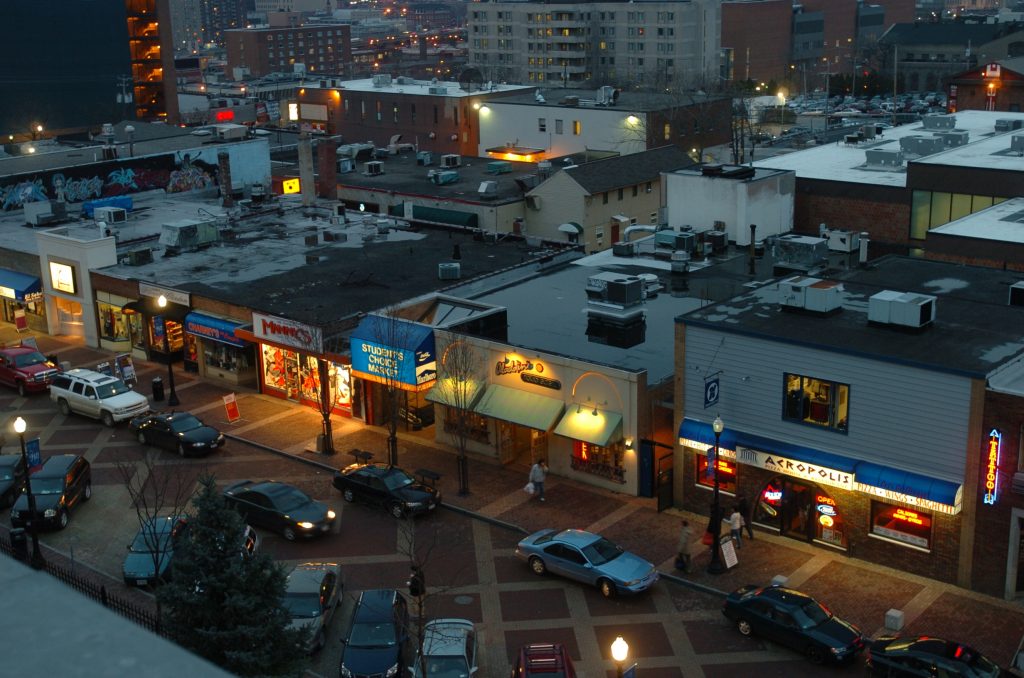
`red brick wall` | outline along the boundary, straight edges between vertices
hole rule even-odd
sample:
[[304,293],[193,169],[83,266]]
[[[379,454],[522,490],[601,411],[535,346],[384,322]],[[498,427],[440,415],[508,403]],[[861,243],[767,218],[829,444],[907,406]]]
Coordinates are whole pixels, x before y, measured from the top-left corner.
[[752,80],[765,81],[787,77],[792,37],[792,3],[788,0],[763,0],[759,2],[724,2],[721,9],[721,47],[733,49],[733,79],[739,81]]
[[818,236],[820,223],[825,223],[829,228],[864,232],[868,232],[872,241],[895,244],[909,244],[910,202],[910,193],[903,189],[888,191],[876,186],[841,184],[830,186],[833,182],[798,181],[794,210],[794,232]]

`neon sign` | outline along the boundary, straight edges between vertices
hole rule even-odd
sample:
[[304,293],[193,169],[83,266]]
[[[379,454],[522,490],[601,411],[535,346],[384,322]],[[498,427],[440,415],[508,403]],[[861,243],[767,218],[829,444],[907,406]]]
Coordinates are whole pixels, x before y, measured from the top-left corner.
[[984,460],[985,474],[985,493],[983,499],[983,503],[993,506],[996,502],[998,489],[998,467],[1001,450],[1001,433],[993,428],[989,434],[988,443]]
[[918,513],[900,508],[893,513],[893,519],[907,522],[916,525],[923,526],[924,522]]
[[769,502],[776,502],[781,501],[782,495],[782,491],[775,491],[765,490],[763,495],[765,500]]
[[819,518],[819,522],[823,527],[830,528],[834,526],[834,520],[831,516],[827,515],[821,515]]
[[817,507],[818,514],[819,513],[826,516],[835,516],[836,512],[835,508],[831,505],[827,504],[819,504]]

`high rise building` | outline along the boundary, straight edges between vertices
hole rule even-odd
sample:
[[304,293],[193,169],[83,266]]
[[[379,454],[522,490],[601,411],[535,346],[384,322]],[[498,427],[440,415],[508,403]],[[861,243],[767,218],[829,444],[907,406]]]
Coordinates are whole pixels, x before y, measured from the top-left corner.
[[351,26],[340,24],[308,24],[290,27],[251,28],[224,31],[227,52],[227,72],[230,77],[240,76],[244,73],[253,77],[260,77],[273,72],[293,73],[297,71],[315,74],[344,74],[352,59],[350,31]]
[[178,110],[173,43],[170,16],[170,0],[125,0],[135,116],[139,120],[165,120],[169,122],[178,122]]
[[199,0],[199,13],[202,30],[203,42],[223,46],[223,31],[245,27],[247,23],[247,13],[254,10],[254,0]]

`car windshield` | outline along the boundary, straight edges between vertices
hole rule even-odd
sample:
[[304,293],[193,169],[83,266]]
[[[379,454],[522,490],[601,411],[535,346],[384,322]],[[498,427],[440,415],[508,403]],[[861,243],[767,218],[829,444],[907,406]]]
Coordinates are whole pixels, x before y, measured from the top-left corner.
[[9,467],[0,468],[0,481],[6,481],[13,480],[14,476],[13,473],[13,469]]
[[318,593],[286,593],[283,603],[285,607],[293,618],[312,618],[319,617],[321,613],[320,604],[320,598]]
[[809,628],[820,625],[832,617],[831,613],[817,602],[812,600],[802,606],[801,610],[806,617],[808,621],[801,625],[805,628]]
[[275,505],[280,511],[287,512],[294,510],[307,504],[312,500],[302,492],[295,488],[288,488],[275,498]]
[[136,536],[129,548],[132,553],[152,553],[156,551],[162,551],[166,549],[171,537],[170,533],[166,531],[154,534],[149,530],[142,530]]
[[[426,669],[428,678],[467,678],[470,674],[464,658],[458,657],[427,657],[426,662]],[[419,664],[417,663],[415,676],[420,677]]]
[[99,399],[104,399],[125,393],[131,390],[120,380],[115,380],[97,386],[96,389]]
[[594,565],[601,565],[611,561],[618,557],[623,553],[622,549],[610,541],[604,538],[599,538],[598,540],[583,548],[583,553],[590,563]]
[[46,357],[38,351],[15,356],[14,360],[16,367],[27,367],[48,362],[47,361]]
[[352,647],[367,648],[381,648],[392,647],[396,645],[395,627],[391,624],[382,622],[374,623],[357,623],[353,624],[349,638],[348,645]]
[[49,495],[62,494],[64,488],[62,478],[58,477],[56,478],[36,478],[32,480],[32,493],[35,495]]
[[414,479],[406,472],[398,469],[394,469],[384,477],[384,481],[387,488],[391,491],[405,487],[413,483]]
[[178,417],[172,420],[171,425],[171,429],[176,433],[182,433],[202,427],[203,423],[199,419],[194,416],[189,414],[184,416]]

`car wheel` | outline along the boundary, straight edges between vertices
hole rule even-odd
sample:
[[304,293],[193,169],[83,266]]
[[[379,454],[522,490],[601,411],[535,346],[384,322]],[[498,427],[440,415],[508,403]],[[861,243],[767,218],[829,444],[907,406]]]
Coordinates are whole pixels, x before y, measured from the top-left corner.
[[71,410],[69,405],[66,399],[61,398],[58,402],[58,406],[60,411],[62,415],[67,416],[71,414]]
[[17,382],[17,389],[20,397],[26,397],[28,393],[26,386],[24,382]]
[[826,657],[824,649],[817,645],[809,645],[805,651],[807,657],[813,664],[820,664],[824,663]]
[[603,578],[598,581],[598,587],[603,597],[607,599],[615,598],[617,591],[613,582],[605,578]]
[[109,411],[102,411],[100,417],[101,422],[108,427],[112,427],[116,424],[112,415]]
[[348,502],[354,502],[355,497],[353,491],[350,489],[345,489],[342,493],[344,500]]
[[546,567],[543,561],[540,557],[534,556],[529,559],[529,565],[531,569],[536,575],[543,576],[546,572]]
[[69,522],[69,517],[67,511],[63,510],[59,513],[59,523],[60,529],[66,528]]
[[86,485],[83,491],[83,501],[87,501],[91,498],[92,494],[91,481],[86,484]]
[[137,439],[139,443],[144,445],[148,445],[148,440],[146,435],[143,431],[139,431],[137,435]]
[[286,527],[282,532],[283,537],[288,541],[295,541],[297,535],[293,527]]
[[403,506],[399,503],[395,502],[390,505],[388,510],[393,517],[397,519],[401,519],[405,517],[405,512]]
[[741,618],[742,619],[737,620],[737,629],[741,634],[741,635],[749,637],[753,635],[753,630],[751,625],[749,621]]

